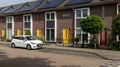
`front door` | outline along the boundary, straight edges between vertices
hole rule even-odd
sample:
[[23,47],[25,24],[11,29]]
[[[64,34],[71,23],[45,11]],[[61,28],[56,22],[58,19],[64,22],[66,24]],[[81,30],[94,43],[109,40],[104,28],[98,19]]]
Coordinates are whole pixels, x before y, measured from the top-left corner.
[[100,45],[106,45],[107,43],[107,31],[105,29],[104,31],[100,33]]
[[64,44],[68,44],[69,40],[68,36],[69,36],[67,27],[66,29],[63,29],[63,42]]

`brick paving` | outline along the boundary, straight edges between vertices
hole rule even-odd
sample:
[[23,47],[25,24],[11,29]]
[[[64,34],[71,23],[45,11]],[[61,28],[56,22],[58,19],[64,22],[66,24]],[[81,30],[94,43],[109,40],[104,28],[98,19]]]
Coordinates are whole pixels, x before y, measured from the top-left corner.
[[[106,50],[98,49],[94,49],[80,48],[76,48],[65,46],[58,44],[59,45],[55,45],[49,44],[51,45],[45,45],[44,48],[55,49],[65,50],[76,51],[85,52],[94,54],[99,56],[103,58],[104,59],[118,61],[120,61],[120,51],[116,51]],[[0,42],[2,44],[11,44],[8,42]]]
[[51,46],[45,46],[45,48],[57,49],[68,50],[77,51],[91,53],[97,55],[103,58],[104,59],[111,60],[120,61],[120,51],[116,51],[106,50],[98,49],[94,49],[80,48],[76,48],[64,46],[65,47],[58,45],[59,46],[53,45],[49,45]]

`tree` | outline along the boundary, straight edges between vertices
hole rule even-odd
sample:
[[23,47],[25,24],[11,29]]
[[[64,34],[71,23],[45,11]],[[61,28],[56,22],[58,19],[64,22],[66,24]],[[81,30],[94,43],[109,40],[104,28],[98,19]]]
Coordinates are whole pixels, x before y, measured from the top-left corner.
[[115,17],[112,22],[112,32],[113,36],[115,36],[120,35],[120,14],[119,14],[116,16]]
[[97,35],[101,32],[102,32],[104,25],[104,24],[100,18],[100,17],[93,15],[94,16],[89,16],[86,18],[81,20],[80,22],[80,26],[82,30],[93,35],[94,36],[93,40],[94,38],[94,45],[96,49],[96,47]]

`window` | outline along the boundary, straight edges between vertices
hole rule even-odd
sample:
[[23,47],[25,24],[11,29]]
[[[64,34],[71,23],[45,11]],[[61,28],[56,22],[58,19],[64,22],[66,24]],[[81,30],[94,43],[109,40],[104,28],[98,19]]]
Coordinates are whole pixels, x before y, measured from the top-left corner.
[[23,18],[23,34],[26,35],[24,34],[28,31],[26,30],[30,30],[30,32],[31,34],[32,22],[31,18],[32,20],[32,15],[30,14],[26,14],[28,15],[24,15]]
[[25,40],[25,38],[24,37],[20,37],[20,40]]
[[75,12],[75,37],[79,37],[81,41],[79,42],[82,43],[83,43],[83,40],[86,45],[88,42],[89,34],[81,30],[80,25],[80,20],[87,17],[88,15],[89,17],[89,8],[79,8],[81,9],[76,9]]
[[13,23],[14,25],[13,21],[14,23],[13,16],[9,16],[7,17],[6,18],[6,38],[12,39],[11,38],[13,37],[11,36],[15,34],[13,34],[14,32]]
[[105,6],[102,6],[102,18],[106,17],[105,16]]
[[46,40],[49,42],[55,42],[56,41],[55,36],[55,27],[56,23],[55,25],[56,21],[55,22],[56,18],[55,20],[56,14],[56,12],[47,12],[45,13],[46,21],[46,25],[45,23],[46,29]]

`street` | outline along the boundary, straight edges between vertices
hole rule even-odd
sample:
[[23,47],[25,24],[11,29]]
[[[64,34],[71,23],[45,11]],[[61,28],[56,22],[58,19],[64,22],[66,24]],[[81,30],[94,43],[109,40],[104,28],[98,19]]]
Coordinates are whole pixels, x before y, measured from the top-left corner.
[[109,62],[109,60],[105,60],[99,57],[92,54],[79,52],[59,50],[45,48],[36,50],[28,50],[21,48],[12,48],[8,46],[10,45],[2,45],[4,44],[0,45],[0,67],[98,67],[103,64],[107,62]]

